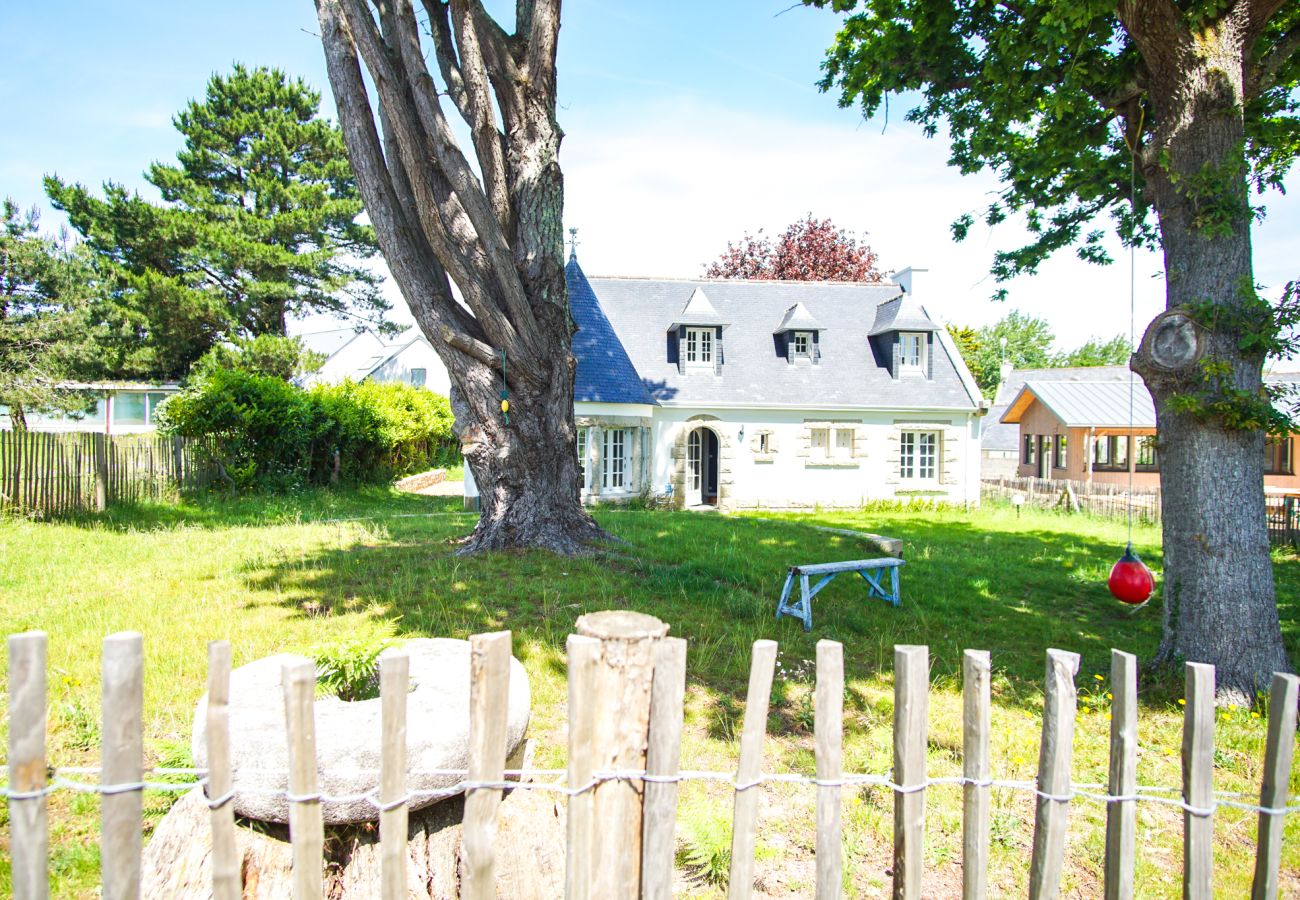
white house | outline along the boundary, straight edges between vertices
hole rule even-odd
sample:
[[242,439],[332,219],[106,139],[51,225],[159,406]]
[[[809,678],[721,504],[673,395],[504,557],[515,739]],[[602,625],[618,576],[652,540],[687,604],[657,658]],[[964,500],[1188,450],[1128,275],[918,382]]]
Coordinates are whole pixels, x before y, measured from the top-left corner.
[[[586,500],[615,499],[642,493],[665,495],[678,507],[855,507],[869,501],[920,498],[953,503],[978,503],[980,422],[987,409],[954,344],[911,293],[915,272],[907,269],[885,284],[720,281],[586,277],[572,257],[566,270],[572,314],[579,327],[573,345],[578,364],[574,399]],[[467,496],[476,494],[467,478]]]
[[[93,399],[89,409],[83,413],[43,412],[27,411],[24,416],[28,428],[33,431],[62,432],[100,432],[108,434],[131,434],[155,431],[157,412],[164,399],[180,390],[177,383],[157,383],[107,382],[83,383],[79,382],[60,385],[65,389],[82,393]],[[0,429],[8,429],[12,426],[8,408],[0,405]]]
[[300,335],[301,342],[308,349],[325,355],[326,359],[320,368],[303,379],[305,385],[340,382],[346,379],[354,380],[401,381],[447,396],[450,384],[446,371],[426,337],[417,329],[408,329],[394,338],[386,339],[368,329],[341,328]]

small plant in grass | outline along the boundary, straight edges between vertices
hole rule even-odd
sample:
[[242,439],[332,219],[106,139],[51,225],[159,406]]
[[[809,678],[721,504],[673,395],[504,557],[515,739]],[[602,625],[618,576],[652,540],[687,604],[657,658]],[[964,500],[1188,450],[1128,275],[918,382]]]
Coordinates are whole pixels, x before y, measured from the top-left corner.
[[732,822],[727,805],[705,803],[683,805],[678,822],[681,844],[678,854],[679,862],[710,884],[721,885],[727,882],[731,859]]
[[379,696],[379,682],[378,659],[383,650],[394,642],[390,636],[366,636],[347,638],[316,646],[309,651],[317,666],[317,693],[323,695],[333,695],[346,702],[369,700]]
[[67,674],[61,674],[61,683],[63,696],[55,705],[65,747],[72,750],[87,751],[97,748],[101,742],[101,730],[99,718],[79,694],[80,681]]

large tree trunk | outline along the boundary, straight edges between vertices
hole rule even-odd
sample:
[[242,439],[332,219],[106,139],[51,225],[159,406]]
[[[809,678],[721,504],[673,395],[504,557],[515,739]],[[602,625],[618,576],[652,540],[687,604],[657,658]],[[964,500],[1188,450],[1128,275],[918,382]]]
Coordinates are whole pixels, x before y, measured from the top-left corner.
[[1237,427],[1214,408],[1220,400],[1260,396],[1264,355],[1241,352],[1238,329],[1206,315],[1207,303],[1227,312],[1242,310],[1254,296],[1242,109],[1243,85],[1243,23],[1229,14],[1218,29],[1190,37],[1178,16],[1163,16],[1169,5],[1130,4],[1125,23],[1141,44],[1150,68],[1149,95],[1160,127],[1143,160],[1143,176],[1159,217],[1167,282],[1167,309],[1148,328],[1133,364],[1151,391],[1157,409],[1159,465],[1163,499],[1164,633],[1157,661],[1190,660],[1215,664],[1221,697],[1239,703],[1266,689],[1272,672],[1290,670],[1279,625],[1263,498],[1264,431]]
[[[449,371],[458,433],[482,499],[482,515],[467,550],[539,547],[572,554],[605,535],[581,506],[573,413],[574,361],[570,351],[573,328],[564,276],[562,217],[563,183],[557,157],[562,134],[555,117],[555,50],[559,27],[559,0],[518,0],[515,34],[508,34],[488,16],[480,0],[424,0],[425,21],[417,22],[411,0],[369,5],[362,0],[316,0],[329,74],[353,171],[387,263],[422,329]],[[452,105],[469,127],[478,170],[470,167],[443,112],[444,101]],[[364,60],[379,103],[377,117],[359,64]],[[426,63],[435,60],[443,83],[437,87]],[[508,414],[501,409],[503,389],[510,404]]]

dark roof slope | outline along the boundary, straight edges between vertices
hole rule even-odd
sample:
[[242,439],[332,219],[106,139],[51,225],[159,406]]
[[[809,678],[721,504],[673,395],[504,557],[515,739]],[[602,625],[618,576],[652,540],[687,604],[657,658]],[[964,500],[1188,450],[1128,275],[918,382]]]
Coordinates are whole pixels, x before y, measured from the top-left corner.
[[[975,408],[977,401],[967,391],[942,340],[934,343],[933,379],[907,378],[896,380],[875,361],[868,338],[879,305],[901,295],[897,283],[863,284],[800,282],[703,281],[630,278],[592,278],[590,283],[638,372],[658,400],[701,405],[739,405],[916,409],[937,408]],[[683,373],[668,359],[668,331],[694,291],[702,288],[722,320],[732,323],[723,331],[721,375]],[[819,336],[820,364],[791,366],[776,350],[772,327],[797,303],[802,303],[811,317],[823,327]]]
[[572,341],[572,350],[577,360],[575,384],[575,401],[639,404],[654,404],[655,400],[647,389],[605,314],[589,282],[576,261],[571,259],[565,269],[571,313],[578,327]]

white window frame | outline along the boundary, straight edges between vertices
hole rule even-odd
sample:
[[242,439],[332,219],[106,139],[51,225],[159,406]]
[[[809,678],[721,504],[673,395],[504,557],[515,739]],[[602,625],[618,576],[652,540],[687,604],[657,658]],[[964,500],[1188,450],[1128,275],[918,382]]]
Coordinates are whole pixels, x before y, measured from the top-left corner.
[[604,430],[601,466],[602,490],[625,490],[627,486],[627,473],[628,429],[618,428],[610,428]]
[[713,368],[716,349],[716,336],[714,327],[685,327],[685,363],[688,368]]
[[809,447],[812,455],[825,458],[829,457],[832,438],[830,427],[812,427],[809,434]]
[[427,367],[414,367],[410,369],[410,385],[417,387],[425,387],[427,380]]
[[813,333],[808,331],[794,331],[791,336],[790,351],[791,355],[798,358],[806,358],[811,359],[813,342]]
[[585,491],[590,489],[589,454],[589,428],[581,427],[577,429],[576,444],[578,461],[582,477],[581,490]]
[[941,433],[933,430],[910,430],[900,433],[899,477],[902,481],[916,483],[920,482],[931,483],[938,481],[939,476]]
[[763,455],[771,453],[771,432],[760,432],[758,436],[758,453]]
[[901,374],[924,375],[927,369],[928,357],[928,342],[926,332],[901,332],[899,340],[899,365]]
[[854,444],[855,434],[853,428],[837,427],[833,429],[832,441],[830,452],[834,459],[851,459],[854,454]]

